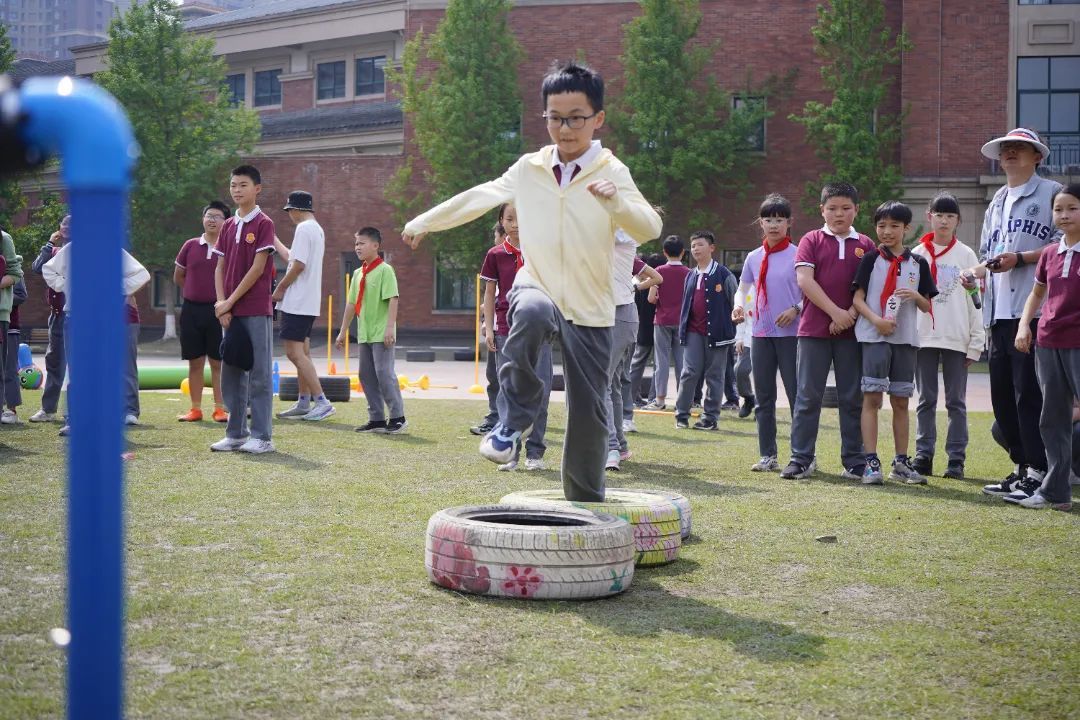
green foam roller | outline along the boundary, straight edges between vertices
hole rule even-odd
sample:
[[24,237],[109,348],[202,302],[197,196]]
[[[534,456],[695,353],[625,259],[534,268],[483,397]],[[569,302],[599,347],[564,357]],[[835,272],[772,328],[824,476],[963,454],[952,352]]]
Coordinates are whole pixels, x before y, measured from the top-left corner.
[[[157,366],[153,367],[138,367],[139,390],[179,389],[181,382],[188,377],[189,368],[185,366]],[[211,374],[208,364],[204,369],[204,383],[208,388],[211,383]]]

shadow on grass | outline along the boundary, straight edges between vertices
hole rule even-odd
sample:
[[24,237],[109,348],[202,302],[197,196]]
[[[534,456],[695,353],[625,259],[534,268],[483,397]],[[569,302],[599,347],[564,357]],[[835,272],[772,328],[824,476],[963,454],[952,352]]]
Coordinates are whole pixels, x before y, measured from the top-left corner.
[[[729,485],[699,479],[687,474],[690,470],[661,464],[639,463],[630,461],[626,464],[618,479],[619,485],[626,485],[627,481],[646,486],[640,489],[662,489],[673,490],[690,497],[697,495],[719,496],[724,495],[743,495],[769,491],[761,488]],[[608,475],[608,484],[613,485],[611,475]]]
[[[970,492],[939,486],[930,481],[927,485],[919,486],[909,486],[896,481],[886,480],[885,485],[873,486],[867,486],[866,491],[910,497],[914,495],[933,500],[955,500],[983,505],[992,504],[986,501],[994,499],[981,493]],[[836,474],[826,474],[819,471],[810,482],[821,481],[832,485],[847,486],[860,486],[858,481],[846,479]]]
[[273,465],[279,465],[303,471],[321,470],[325,469],[325,465],[278,450],[274,452],[260,454],[238,453],[233,454],[255,463]]

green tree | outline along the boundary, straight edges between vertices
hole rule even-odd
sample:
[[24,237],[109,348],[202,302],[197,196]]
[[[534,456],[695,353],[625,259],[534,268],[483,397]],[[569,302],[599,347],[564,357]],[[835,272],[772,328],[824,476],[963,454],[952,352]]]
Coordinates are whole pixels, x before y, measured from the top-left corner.
[[24,272],[29,272],[30,264],[40,251],[41,247],[59,227],[61,220],[69,212],[67,206],[56,193],[41,191],[40,207],[31,210],[28,222],[11,232],[16,250],[24,259]]
[[[197,37],[184,31],[176,5],[170,0],[146,0],[114,19],[110,25],[107,69],[94,78],[117,98],[129,115],[141,152],[131,198],[131,242],[134,255],[149,268],[171,268],[180,241],[198,227],[198,213],[208,200],[222,196],[228,169],[253,147],[260,134],[257,113],[230,105],[231,98],[224,84],[226,67],[222,59],[214,57],[214,40],[209,37]],[[172,284],[167,289],[166,337],[175,336]]]
[[757,158],[749,149],[762,121],[771,115],[761,98],[775,92],[775,80],[753,89],[747,78],[739,95],[751,99],[735,108],[732,94],[720,88],[715,76],[705,73],[717,51],[717,44],[705,44],[695,41],[702,18],[698,0],[638,0],[643,13],[626,25],[622,61],[624,69],[622,93],[611,103],[609,118],[620,158],[629,166],[639,187],[648,200],[664,209],[668,227],[706,226],[718,227],[721,194],[737,194],[745,185],[747,171]]
[[[449,0],[443,19],[432,34],[419,33],[405,45],[401,70],[388,70],[391,81],[398,86],[404,111],[413,128],[416,151],[424,166],[419,174],[412,155],[387,187],[386,197],[395,208],[400,225],[416,212],[477,184],[500,176],[522,153],[521,121],[522,107],[515,70],[523,54],[507,23],[510,0]],[[474,267],[491,243],[490,228],[495,221],[494,213],[471,224],[431,236],[438,262],[449,267]]]
[[904,31],[896,36],[886,24],[883,0],[830,0],[817,6],[818,21],[811,31],[815,41],[815,51],[823,61],[821,74],[825,88],[834,94],[830,103],[807,101],[801,115],[793,114],[790,119],[805,126],[808,140],[817,155],[832,167],[818,181],[807,184],[806,209],[817,212],[821,184],[837,180],[849,181],[859,190],[861,204],[855,227],[869,230],[874,208],[884,200],[900,198],[902,177],[897,159],[903,116],[883,112],[892,84],[890,68],[899,64],[903,52],[911,47]]
[[[18,178],[8,178],[0,180],[0,227],[10,231],[13,226],[12,219],[25,205],[25,198],[20,189]],[[7,29],[4,24],[0,24],[0,74],[6,73],[14,63],[16,55],[7,33]]]

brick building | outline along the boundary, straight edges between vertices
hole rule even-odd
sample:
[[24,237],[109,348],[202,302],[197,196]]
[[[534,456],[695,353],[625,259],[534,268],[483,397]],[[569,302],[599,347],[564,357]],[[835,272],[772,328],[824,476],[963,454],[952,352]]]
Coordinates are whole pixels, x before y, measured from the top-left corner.
[[[291,238],[292,226],[279,208],[288,190],[311,190],[328,240],[323,292],[334,294],[338,311],[345,274],[356,265],[351,251],[353,230],[368,224],[383,228],[389,258],[398,270],[402,291],[401,326],[407,329],[464,330],[472,325],[473,288],[469,274],[440,270],[427,252],[412,253],[401,243],[382,189],[403,160],[408,132],[395,98],[387,90],[382,67],[400,59],[405,41],[419,30],[433,31],[442,15],[446,0],[280,0],[189,21],[190,31],[213,36],[229,67],[229,85],[236,101],[261,111],[264,132],[253,159],[265,175],[263,207],[273,216],[282,239]],[[1080,175],[1080,4],[1025,0],[886,0],[888,25],[906,28],[914,46],[895,70],[890,112],[909,107],[900,154],[908,201],[918,210],[939,189],[951,189],[962,201],[965,219],[960,238],[975,245],[986,201],[1004,180],[978,152],[982,143],[1021,122],[1047,135],[1054,152],[1046,167],[1050,173]],[[786,119],[809,99],[825,100],[809,30],[816,20],[816,3],[799,0],[703,0],[699,37],[720,42],[713,70],[722,83],[742,84],[748,75],[760,79],[798,69],[784,98],[765,99],[774,114],[763,124],[764,145],[744,201],[714,198],[724,220],[720,240],[727,262],[736,263],[759,241],[751,222],[760,196],[775,190],[795,200],[822,169],[806,142],[802,127]],[[518,0],[509,21],[526,54],[518,70],[524,102],[523,133],[530,147],[546,142],[537,83],[551,60],[582,54],[603,73],[617,92],[623,25],[640,11],[637,3],[618,0]],[[105,46],[100,43],[75,50],[78,74],[89,75],[101,69]],[[800,232],[821,224],[816,216],[795,219]],[[156,283],[149,304],[161,305],[165,285]],[[177,234],[177,245],[200,230],[195,217],[189,230]],[[159,313],[147,312],[144,323],[163,324]],[[688,228],[665,228],[685,235]]]

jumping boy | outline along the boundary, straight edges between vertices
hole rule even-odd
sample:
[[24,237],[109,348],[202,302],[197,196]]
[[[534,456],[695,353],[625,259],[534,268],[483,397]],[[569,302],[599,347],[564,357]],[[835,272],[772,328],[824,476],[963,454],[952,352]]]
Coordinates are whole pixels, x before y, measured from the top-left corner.
[[[254,166],[242,165],[233,170],[230,179],[230,194],[237,207],[236,213],[223,223],[215,250],[218,256],[215,278],[216,303],[215,313],[227,335],[235,323],[239,332],[249,336],[253,361],[250,371],[224,361],[222,369],[222,391],[226,406],[230,410],[225,438],[211,445],[213,451],[238,451],[256,454],[273,452],[271,417],[273,395],[271,381],[272,345],[271,256],[274,251],[274,223],[256,204],[261,188],[261,175]],[[250,433],[248,426],[246,408],[251,410]]]
[[681,238],[672,234],[664,240],[662,248],[666,263],[656,269],[663,279],[662,284],[649,289],[649,301],[656,306],[653,331],[655,359],[654,384],[655,399],[644,407],[648,410],[665,410],[670,366],[674,363],[677,393],[683,366],[683,350],[678,337],[680,315],[686,278],[692,272],[683,262],[685,246]]
[[514,201],[518,210],[524,266],[516,277],[510,299],[511,330],[506,343],[507,362],[500,373],[500,384],[509,411],[483,442],[479,452],[493,462],[508,463],[533,425],[544,388],[535,363],[542,343],[558,336],[562,342],[568,405],[562,472],[565,498],[576,501],[603,501],[607,437],[605,415],[608,360],[611,354],[615,304],[610,263],[618,227],[638,243],[654,239],[661,231],[661,218],[638,190],[627,168],[591,137],[604,124],[604,84],[600,75],[585,65],[571,62],[553,68],[544,78],[541,89],[546,125],[553,144],[519,159],[502,177],[461,193],[406,224],[402,239],[414,249],[426,233],[448,229],[471,221],[503,203]]
[[690,253],[697,265],[686,277],[680,314],[679,341],[683,349],[683,370],[680,380],[675,412],[675,428],[688,429],[691,406],[699,380],[703,378],[706,388],[701,418],[693,426],[694,430],[716,431],[728,365],[727,360],[735,342],[735,322],[731,319],[739,283],[728,269],[714,260],[715,238],[710,231],[697,231],[690,236]]
[[877,251],[871,240],[853,229],[852,224],[858,211],[858,191],[847,182],[828,183],[822,190],[820,209],[826,225],[804,235],[798,244],[795,260],[797,282],[806,299],[799,325],[797,347],[797,392],[791,432],[792,458],[780,475],[788,479],[806,479],[816,471],[816,445],[823,394],[831,365],[834,371],[839,408],[843,478],[861,480],[865,466],[860,424],[861,407],[860,390],[861,360],[853,329],[858,314],[853,305],[853,282],[858,265],[867,254]]
[[909,400],[913,394],[917,353],[920,343],[917,311],[929,312],[931,299],[938,294],[927,261],[904,247],[904,238],[909,231],[912,215],[910,208],[900,202],[888,201],[877,207],[874,216],[875,229],[880,243],[876,253],[865,255],[853,280],[854,304],[860,315],[855,326],[856,339],[861,343],[863,407],[861,418],[862,437],[866,455],[862,484],[879,485],[883,483],[882,466],[877,454],[878,416],[884,393],[888,392],[893,412],[892,420],[895,454],[889,477],[910,484],[926,484],[926,478],[913,469],[907,452],[909,440]]
[[287,271],[276,287],[272,297],[281,312],[281,333],[287,357],[296,366],[299,389],[298,400],[294,406],[277,414],[279,418],[319,421],[334,415],[334,408],[324,395],[318,375],[310,356],[310,331],[321,311],[322,273],[325,239],[323,230],[315,219],[312,194],[302,191],[291,192],[284,207],[296,227],[291,249],[285,247],[275,237],[275,249],[288,264]]
[[223,329],[214,312],[214,304],[217,298],[214,277],[217,264],[217,256],[214,251],[223,224],[231,212],[223,202],[214,200],[203,209],[202,220],[204,231],[200,237],[187,240],[181,248],[175,260],[174,283],[182,289],[183,304],[180,315],[180,341],[182,358],[188,361],[188,375],[191,409],[177,418],[180,422],[198,422],[203,419],[202,402],[205,363],[209,359],[214,405],[212,420],[223,423],[228,420],[221,392],[221,368],[220,347]]
[[394,367],[394,355],[396,340],[396,321],[399,297],[396,275],[392,267],[383,261],[380,250],[382,243],[381,232],[373,227],[363,227],[355,235],[354,251],[363,265],[354,272],[336,344],[339,349],[344,347],[346,330],[354,318],[358,318],[356,337],[358,344],[359,378],[368,404],[369,422],[354,429],[360,432],[396,434],[405,430],[407,426],[401,393]]

